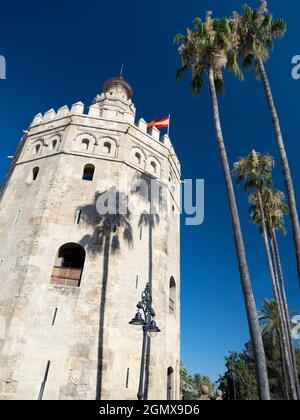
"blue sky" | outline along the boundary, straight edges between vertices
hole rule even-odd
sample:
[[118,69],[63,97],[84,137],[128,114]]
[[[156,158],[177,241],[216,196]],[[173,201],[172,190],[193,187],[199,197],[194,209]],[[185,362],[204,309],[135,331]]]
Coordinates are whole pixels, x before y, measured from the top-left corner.
[[[187,80],[179,84],[175,80],[175,73],[178,67],[177,51],[172,42],[175,33],[183,31],[197,15],[204,16],[207,9],[212,10],[216,16],[228,15],[243,4],[242,0],[189,0],[185,1],[167,0],[158,3],[139,0],[106,2],[91,0],[87,3],[53,0],[49,2],[6,2],[1,6],[0,53],[7,59],[7,80],[0,80],[0,180],[4,177],[9,165],[6,156],[14,153],[17,144],[35,114],[75,103],[80,99],[88,106],[106,79],[118,73],[122,62],[125,62],[125,75],[134,88],[134,99],[138,116],[150,120],[172,113],[171,137],[182,165],[183,178],[205,178],[205,223],[198,227],[182,226],[182,359],[190,371],[209,375],[215,380],[224,369],[224,356],[231,350],[239,350],[249,338],[222,174],[214,136],[208,93],[206,86],[200,98],[190,96]],[[231,75],[226,76],[226,93],[219,99],[226,144],[231,166],[238,156],[246,154],[254,148],[262,152],[268,151],[278,160],[271,123],[261,85],[251,73],[247,73],[246,82],[237,82]],[[281,120],[298,200],[300,200],[299,174],[298,98],[300,94],[300,83],[291,78],[291,58],[300,52],[298,41],[300,6],[295,1],[291,7],[279,0],[274,0],[269,4],[275,15],[288,19],[288,32],[284,40],[279,40],[267,66]],[[246,197],[242,191],[236,191],[255,294],[258,306],[266,296],[272,295],[262,242],[255,227],[249,224]],[[300,293],[297,282],[293,247],[290,232],[280,240],[291,310],[300,311]],[[283,189],[281,169],[278,164],[274,175],[277,188]],[[258,1],[248,1],[252,5],[258,5]]]

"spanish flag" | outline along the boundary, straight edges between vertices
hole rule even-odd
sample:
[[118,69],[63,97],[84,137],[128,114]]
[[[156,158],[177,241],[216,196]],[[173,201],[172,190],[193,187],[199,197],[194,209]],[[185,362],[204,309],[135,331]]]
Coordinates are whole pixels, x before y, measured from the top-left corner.
[[170,123],[170,115],[168,116],[160,119],[156,119],[148,123],[148,129],[155,127],[159,129],[162,128],[168,128]]

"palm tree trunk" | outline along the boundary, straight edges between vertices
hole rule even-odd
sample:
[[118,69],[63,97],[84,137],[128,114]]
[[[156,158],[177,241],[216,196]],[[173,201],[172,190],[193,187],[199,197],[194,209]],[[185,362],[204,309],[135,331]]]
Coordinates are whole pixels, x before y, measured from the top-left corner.
[[270,392],[267,372],[266,361],[262,337],[260,330],[258,318],[248,266],[240,223],[230,169],[224,142],[221,124],[217,97],[214,80],[214,71],[212,65],[209,69],[209,86],[214,124],[215,126],[216,138],[220,154],[224,175],[232,221],[234,237],[239,268],[242,287],[246,309],[256,368],[259,395],[262,400],[270,400]]
[[282,341],[279,330],[277,333],[278,343],[279,341],[280,355],[281,366],[282,376],[282,383],[284,399],[286,400],[290,400],[289,393],[289,386],[286,369],[286,365],[283,353],[282,342]]
[[278,272],[275,253],[274,246],[272,241],[270,238],[270,245],[271,255],[274,273],[275,280],[276,292],[278,296],[278,304],[276,300],[276,302],[279,310],[278,314],[280,326],[280,331],[282,339],[283,354],[285,355],[285,361],[287,368],[287,375],[291,383],[290,373],[289,366],[291,366],[295,387],[297,395],[298,400],[298,392],[296,382],[295,373],[295,369],[292,356],[292,350],[291,343],[289,339],[289,329],[287,324],[281,290],[279,283]]
[[289,311],[286,293],[285,289],[285,285],[282,266],[281,261],[279,249],[276,236],[275,230],[273,230],[272,235],[272,239],[271,244],[273,244],[275,256],[279,273],[279,277],[280,281],[281,291],[283,306],[285,317],[286,328],[288,333],[288,336],[291,352],[292,361],[294,372],[296,388],[297,388],[298,399],[300,399],[300,388],[298,371],[297,367],[295,349],[293,344],[293,340],[291,332],[289,315]]
[[278,116],[275,105],[270,85],[264,65],[263,60],[259,58],[258,63],[267,100],[273,123],[278,147],[281,160],[282,167],[284,175],[288,199],[291,219],[292,223],[293,235],[296,256],[299,285],[300,285],[300,238],[299,219],[298,215],[295,195],[291,173],[286,152],[282,134]]
[[96,391],[96,400],[101,400],[102,395],[103,375],[104,346],[104,336],[105,314],[106,300],[108,280],[109,264],[110,256],[111,234],[110,229],[106,236],[105,241],[103,259],[103,270],[102,285],[101,294],[100,311],[99,326],[98,349],[97,376]]
[[275,275],[274,267],[269,244],[265,219],[262,198],[259,189],[257,192],[259,201],[259,205],[261,217],[262,222],[261,223],[262,227],[263,239],[266,251],[269,269],[270,271],[273,289],[274,295],[278,310],[278,314],[282,344],[283,351],[287,366],[287,371],[291,389],[293,399],[297,401],[297,394],[294,375],[291,360],[291,356],[289,348],[284,319],[281,300],[278,286],[278,282]]

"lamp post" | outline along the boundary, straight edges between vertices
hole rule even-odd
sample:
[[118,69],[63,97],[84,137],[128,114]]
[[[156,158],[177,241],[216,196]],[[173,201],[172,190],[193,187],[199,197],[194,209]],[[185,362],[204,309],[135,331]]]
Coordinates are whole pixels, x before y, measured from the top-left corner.
[[149,341],[150,337],[156,336],[161,330],[157,326],[153,318],[155,317],[155,313],[152,307],[152,298],[149,283],[147,283],[146,287],[141,296],[141,301],[137,305],[138,310],[135,317],[128,323],[135,326],[141,326],[143,329],[143,340],[141,360],[140,376],[138,394],[137,393],[138,400],[145,400],[145,374],[146,360]]

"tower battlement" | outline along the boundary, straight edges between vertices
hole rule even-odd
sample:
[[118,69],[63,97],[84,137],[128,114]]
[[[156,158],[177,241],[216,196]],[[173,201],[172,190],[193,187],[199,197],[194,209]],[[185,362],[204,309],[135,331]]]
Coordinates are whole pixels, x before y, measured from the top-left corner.
[[[180,172],[180,164],[173,147],[170,139],[167,134],[161,135],[160,131],[155,127],[149,130],[148,130],[146,121],[142,118],[137,121],[131,118],[128,120],[127,116],[122,113],[110,110],[104,111],[97,105],[91,105],[88,112],[85,114],[85,107],[83,103],[79,101],[70,108],[66,105],[58,109],[57,113],[53,108],[43,114],[40,113],[35,116],[29,128],[30,135],[35,135],[44,132],[52,130],[56,128],[60,129],[68,125],[72,124],[72,122],[79,124],[87,125],[93,128],[103,128],[107,127],[107,121],[114,122],[120,126],[119,129],[122,130],[121,124],[123,127],[123,131],[128,129],[130,127],[138,139],[150,144],[153,140],[168,149],[172,154],[174,161]],[[114,128],[111,124],[109,129],[113,130]],[[142,132],[145,136],[140,136]],[[155,147],[153,142],[151,146]],[[77,117],[82,117],[80,118],[74,119]]]

